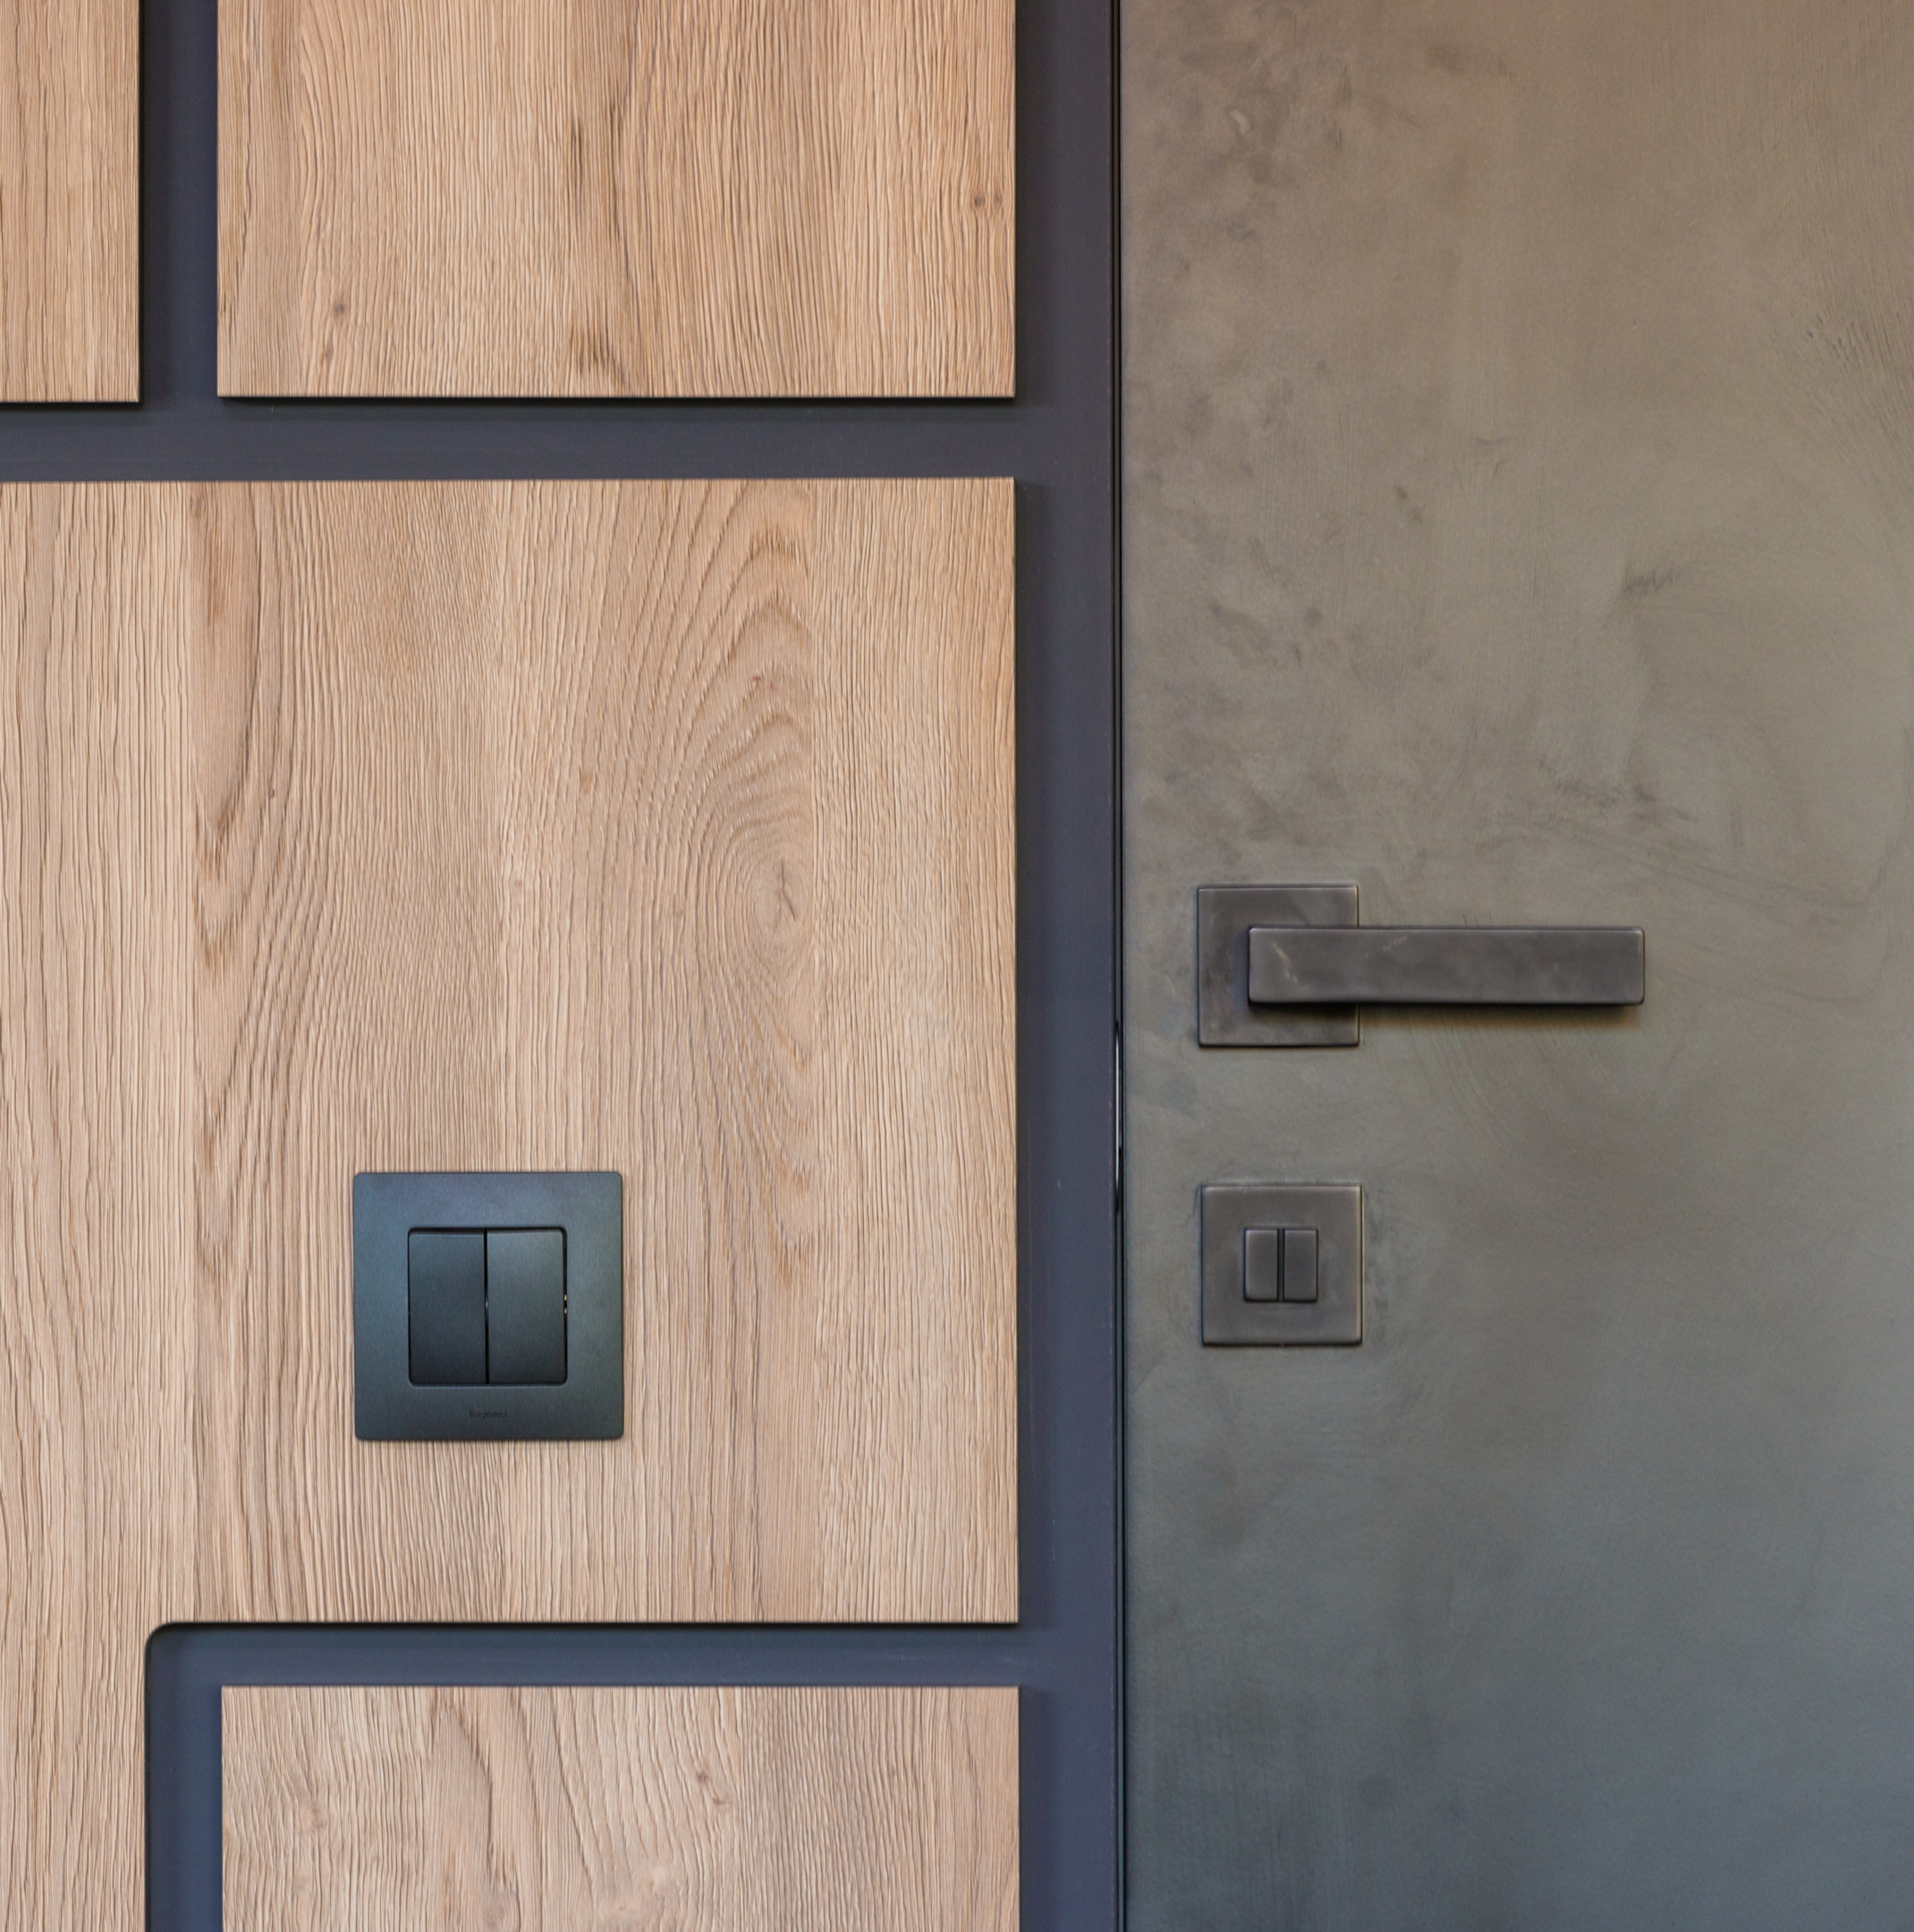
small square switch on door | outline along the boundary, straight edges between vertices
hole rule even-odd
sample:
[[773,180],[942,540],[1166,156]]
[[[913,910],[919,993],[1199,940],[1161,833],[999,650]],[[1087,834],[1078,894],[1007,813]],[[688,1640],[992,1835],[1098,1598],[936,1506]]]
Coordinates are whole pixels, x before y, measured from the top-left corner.
[[1214,1184],[1199,1190],[1201,1224],[1201,1324],[1203,1343],[1214,1346],[1347,1345],[1360,1343],[1362,1333],[1361,1189],[1352,1185],[1274,1184]]
[[622,1182],[616,1174],[359,1174],[353,1187],[355,1420],[360,1440],[606,1439],[623,1434]]

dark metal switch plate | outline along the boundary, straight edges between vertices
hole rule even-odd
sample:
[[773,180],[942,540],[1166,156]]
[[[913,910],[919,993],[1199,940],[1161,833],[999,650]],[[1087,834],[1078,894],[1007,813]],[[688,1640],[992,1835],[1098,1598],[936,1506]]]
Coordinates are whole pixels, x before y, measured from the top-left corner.
[[[1202,1339],[1205,1345],[1243,1346],[1351,1345],[1362,1340],[1362,1190],[1349,1184],[1218,1183],[1200,1188]],[[1310,1242],[1291,1238],[1314,1232],[1314,1300],[1301,1300],[1301,1273]],[[1270,1250],[1280,1246],[1282,1276],[1296,1278],[1296,1299],[1285,1278],[1279,1300],[1270,1295]],[[1264,1238],[1266,1232],[1283,1231],[1273,1241]]]
[[[353,1182],[355,1426],[360,1440],[478,1440],[616,1439],[624,1432],[622,1181],[616,1173],[467,1173],[460,1174],[360,1174]],[[411,1326],[409,1255],[414,1233],[480,1230],[507,1234],[495,1258],[514,1298],[504,1318],[520,1325],[509,1335],[495,1332],[494,1349],[505,1340],[518,1373],[555,1378],[512,1384],[420,1385],[411,1378]],[[555,1335],[550,1317],[549,1250],[554,1235],[562,1239],[560,1322]]]

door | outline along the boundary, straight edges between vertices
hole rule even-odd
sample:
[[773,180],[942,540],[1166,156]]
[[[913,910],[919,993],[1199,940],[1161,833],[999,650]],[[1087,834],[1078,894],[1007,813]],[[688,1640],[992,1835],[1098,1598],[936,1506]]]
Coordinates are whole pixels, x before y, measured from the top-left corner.
[[[1914,14],[1873,0],[1600,2],[1126,0],[1124,18],[1125,691],[1129,1891],[1134,1928],[1900,1927],[1914,1886]],[[1267,1040],[1285,922],[1640,928],[1640,1005],[1367,1007],[1356,1045],[1202,1045],[1198,1032],[1199,888],[1355,886],[1247,919],[1277,934],[1222,992]],[[1265,1302],[1248,1327],[1303,1345],[1206,1345],[1198,1262],[1243,1182],[1360,1187],[1360,1336],[1330,1347]],[[1234,1224],[1288,1224],[1281,1199]]]

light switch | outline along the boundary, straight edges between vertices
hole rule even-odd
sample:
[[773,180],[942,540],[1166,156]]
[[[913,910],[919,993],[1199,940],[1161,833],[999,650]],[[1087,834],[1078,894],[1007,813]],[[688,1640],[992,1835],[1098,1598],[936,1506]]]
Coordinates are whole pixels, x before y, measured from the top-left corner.
[[416,1385],[478,1385],[485,1382],[487,1350],[485,1236],[478,1232],[414,1230],[408,1239],[409,1379]]
[[485,1236],[489,1383],[519,1385],[563,1383],[566,1377],[564,1234],[561,1229],[490,1230]]
[[1283,1299],[1282,1267],[1286,1230],[1268,1227],[1250,1227],[1243,1232],[1243,1292],[1247,1301],[1274,1302]]
[[1317,1301],[1318,1235],[1314,1227],[1247,1227],[1243,1233],[1243,1297],[1250,1302],[1309,1304]]
[[358,1174],[352,1182],[354,1427],[360,1442],[614,1440],[624,1432],[623,1182],[614,1172],[484,1172]]
[[1200,1188],[1201,1341],[1208,1347],[1355,1346],[1362,1340],[1362,1193],[1354,1183],[1215,1182]]

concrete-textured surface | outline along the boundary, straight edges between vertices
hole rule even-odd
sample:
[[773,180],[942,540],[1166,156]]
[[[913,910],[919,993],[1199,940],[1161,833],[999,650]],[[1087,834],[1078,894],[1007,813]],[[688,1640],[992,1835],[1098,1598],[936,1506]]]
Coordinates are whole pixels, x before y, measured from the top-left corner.
[[[1135,1928],[1888,1928],[1914,1913],[1914,10],[1894,0],[1124,0],[1130,1886]],[[1368,922],[1618,922],[1647,930],[1647,1004],[1621,1017],[1371,1014],[1355,1051],[1203,1052],[1194,1041],[1194,893],[1203,883],[1357,881]],[[1368,1208],[1368,1325],[1358,1351],[1204,1351],[1198,1346],[1196,1188],[1226,1179],[1361,1182]]]

